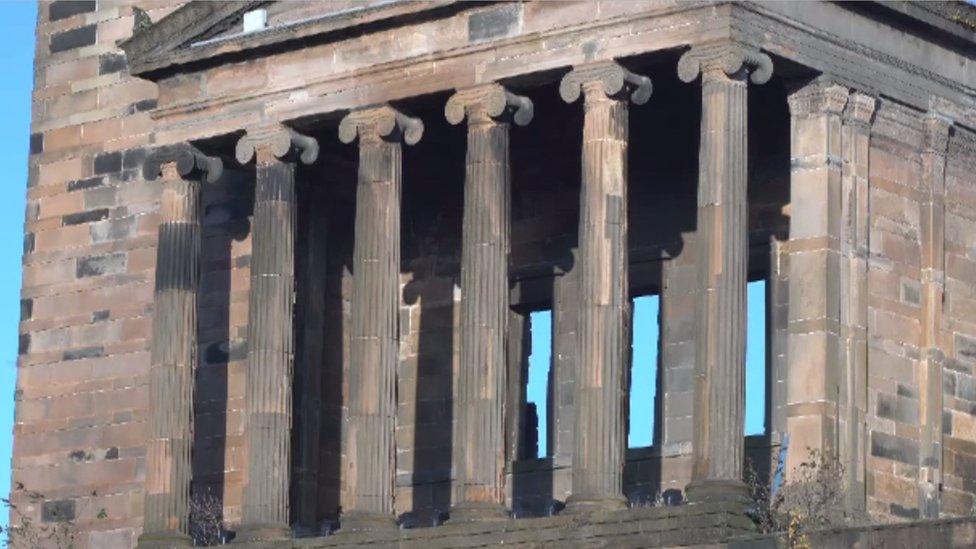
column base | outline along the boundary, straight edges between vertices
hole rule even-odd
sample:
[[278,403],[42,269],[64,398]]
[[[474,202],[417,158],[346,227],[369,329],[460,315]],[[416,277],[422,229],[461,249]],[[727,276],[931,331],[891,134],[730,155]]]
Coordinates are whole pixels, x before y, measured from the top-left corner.
[[748,489],[742,481],[719,479],[704,479],[702,480],[693,480],[687,485],[685,490],[686,498],[689,504],[702,503],[741,503],[745,506],[750,503]]
[[186,548],[194,546],[190,537],[182,534],[176,533],[159,532],[153,533],[142,533],[137,540],[137,549],[161,549]]
[[398,528],[395,517],[386,514],[360,511],[352,511],[340,516],[340,521],[339,532],[369,532],[396,531]]
[[451,508],[448,522],[453,523],[476,522],[491,522],[504,521],[510,519],[510,514],[504,505],[496,503],[476,502],[463,502]]
[[566,502],[566,508],[562,514],[586,514],[603,511],[616,511],[628,508],[628,502],[623,496],[615,497],[598,498],[570,495]]
[[279,524],[252,524],[250,525],[240,525],[236,531],[236,535],[234,539],[234,543],[244,543],[287,540],[291,538],[291,530],[287,526],[283,526]]

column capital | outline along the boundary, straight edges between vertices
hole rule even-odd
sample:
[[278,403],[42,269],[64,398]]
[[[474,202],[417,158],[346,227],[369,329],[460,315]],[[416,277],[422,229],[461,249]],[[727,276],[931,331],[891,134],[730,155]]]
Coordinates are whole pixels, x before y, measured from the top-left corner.
[[843,113],[843,118],[846,124],[856,126],[863,128],[869,128],[878,102],[875,96],[861,92],[852,92],[850,95]]
[[339,139],[344,143],[352,143],[358,136],[361,141],[377,141],[381,139],[393,140],[402,137],[406,144],[413,145],[420,141],[424,131],[424,124],[420,119],[408,116],[388,105],[381,105],[352,111],[343,118],[339,125]]
[[223,163],[220,158],[205,155],[190,144],[165,145],[155,149],[148,155],[143,165],[143,175],[146,180],[152,181],[163,175],[163,165],[174,163],[176,174],[185,179],[194,179],[199,178],[209,183],[215,182],[222,175]]
[[952,119],[937,112],[929,112],[924,116],[923,125],[924,130],[923,137],[923,152],[944,155],[946,154],[948,145],[950,132],[954,122]]
[[830,114],[839,115],[843,113],[851,95],[849,89],[828,79],[817,78],[813,81],[804,85],[795,91],[789,94],[787,99],[791,116],[807,116],[817,114]]
[[317,159],[319,147],[316,139],[301,134],[290,128],[279,125],[253,127],[246,130],[246,134],[240,138],[236,146],[235,155],[238,162],[243,165],[254,159],[259,163],[267,163],[271,158],[284,159],[293,154],[298,154],[302,164],[311,164]]
[[648,101],[652,93],[653,87],[650,78],[633,73],[612,60],[577,66],[563,77],[560,83],[559,92],[562,99],[567,103],[571,103],[577,100],[587,84],[592,83],[602,83],[602,91],[609,98],[623,93],[630,92],[630,98],[636,105],[642,105]]
[[772,75],[773,65],[769,56],[758,50],[737,42],[726,42],[722,43],[695,45],[680,57],[677,67],[678,76],[684,82],[689,83],[695,80],[699,74],[720,70],[730,77],[744,70],[748,72],[750,80],[755,84],[762,84],[767,82]]
[[499,119],[510,113],[515,123],[520,126],[526,126],[533,118],[534,108],[532,101],[526,97],[514,94],[499,84],[493,83],[480,86],[459,90],[447,101],[445,108],[445,116],[452,125],[458,124],[467,116],[470,124],[489,118],[494,119]]

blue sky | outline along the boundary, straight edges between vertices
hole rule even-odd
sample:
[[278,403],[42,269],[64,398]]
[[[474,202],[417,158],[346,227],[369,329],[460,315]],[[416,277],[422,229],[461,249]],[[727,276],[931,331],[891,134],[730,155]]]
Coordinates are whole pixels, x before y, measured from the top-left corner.
[[[633,358],[631,374],[630,423],[628,446],[633,448],[650,446],[653,440],[659,341],[659,296],[640,296],[633,301]],[[746,403],[744,433],[749,435],[765,433],[766,336],[765,316],[765,281],[754,281],[748,285],[748,313],[746,367]],[[530,315],[532,344],[529,359],[529,376],[526,396],[527,401],[536,403],[539,423],[538,457],[547,456],[548,450],[546,443],[548,423],[546,405],[549,369],[551,362],[551,340],[552,328],[550,311],[537,311]]]
[[[7,45],[4,65],[5,81],[0,90],[0,173],[4,176],[0,190],[0,234],[5,235],[0,240],[0,494],[6,496],[10,488],[10,469],[13,415],[13,394],[15,387],[21,275],[22,240],[25,202],[30,115],[30,96],[33,80],[34,31],[37,10],[35,2],[5,2],[0,20],[0,34]],[[0,508],[0,526],[7,526],[8,512]]]

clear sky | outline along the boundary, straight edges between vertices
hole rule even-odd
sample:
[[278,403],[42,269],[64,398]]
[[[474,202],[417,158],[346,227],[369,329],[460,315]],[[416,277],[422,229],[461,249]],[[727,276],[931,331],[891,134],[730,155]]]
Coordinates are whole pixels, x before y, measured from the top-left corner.
[[[0,254],[0,494],[6,497],[10,489],[10,469],[13,415],[13,393],[15,388],[21,275],[22,241],[27,173],[27,161],[31,102],[30,97],[33,79],[34,32],[37,8],[34,2],[3,2],[0,23],[0,35],[6,43],[4,61],[5,82],[0,87],[0,176],[2,183],[0,190]],[[0,509],[0,526],[7,526],[8,514],[6,509]]]
[[[634,448],[650,446],[653,442],[659,339],[659,296],[642,296],[634,299],[633,310],[632,358],[630,408],[630,422],[627,446]],[[749,282],[747,296],[748,310],[746,369],[746,403],[744,433],[748,435],[764,434],[765,428],[766,341],[765,281]],[[539,424],[538,457],[547,456],[547,410],[548,374],[551,363],[552,327],[551,310],[533,312],[530,316],[532,345],[529,360],[529,375],[526,400],[536,404]]]

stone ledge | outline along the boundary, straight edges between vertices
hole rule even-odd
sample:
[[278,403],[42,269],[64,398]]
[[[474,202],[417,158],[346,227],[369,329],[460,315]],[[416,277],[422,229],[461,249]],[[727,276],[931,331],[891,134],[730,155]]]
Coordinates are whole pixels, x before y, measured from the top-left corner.
[[345,534],[340,531],[327,537],[238,545],[249,549],[352,547],[369,546],[428,549],[478,547],[501,545],[521,547],[539,547],[556,546],[591,547],[604,546],[625,547],[698,544],[737,537],[753,531],[753,523],[741,513],[741,507],[727,504],[699,504],[670,507],[643,508],[597,513],[581,516],[565,515],[490,523],[445,524],[437,527],[370,533],[362,532]]

